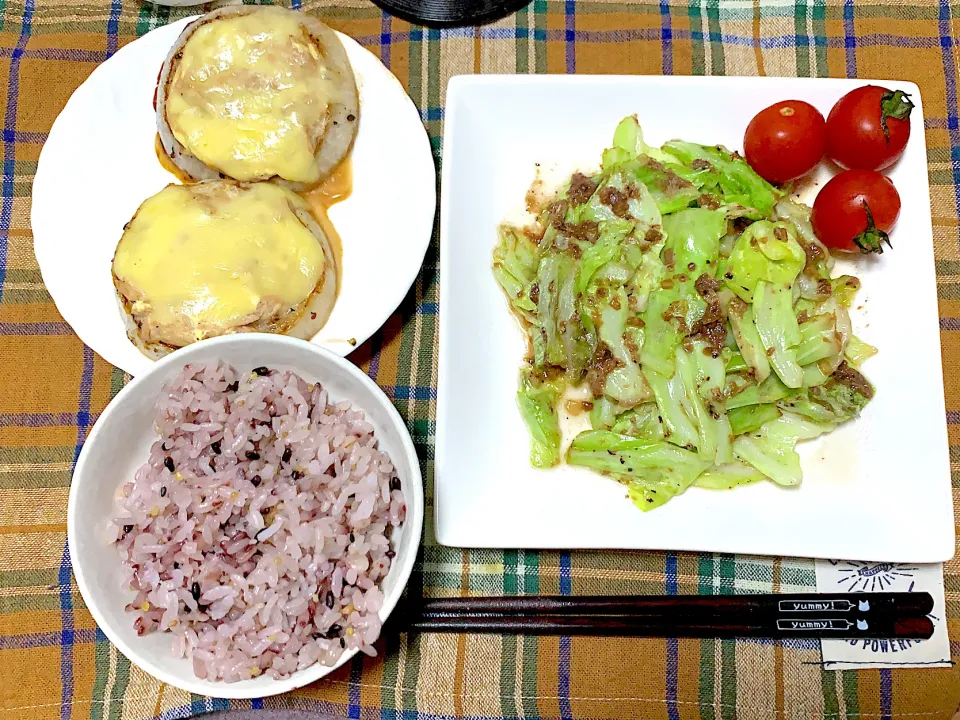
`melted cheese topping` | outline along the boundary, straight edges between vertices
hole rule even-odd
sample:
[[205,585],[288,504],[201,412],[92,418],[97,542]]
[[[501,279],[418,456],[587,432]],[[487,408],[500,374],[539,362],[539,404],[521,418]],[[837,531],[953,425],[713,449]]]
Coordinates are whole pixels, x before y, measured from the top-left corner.
[[294,193],[267,182],[241,187],[224,183],[191,186],[171,185],[144,202],[122,236],[112,264],[115,278],[132,286],[139,295],[132,308],[137,315],[149,315],[150,323],[176,325],[188,320],[198,341],[211,328],[229,328],[247,323],[265,308],[260,303],[276,308],[293,308],[308,299],[320,280],[326,263],[321,243],[301,222],[292,208],[306,211],[306,206]]
[[256,180],[277,176],[291,181],[308,183],[320,180],[314,157],[317,141],[322,137],[333,86],[316,41],[309,35],[296,12],[266,6],[257,12],[215,20],[199,27],[186,42],[167,90],[165,116],[176,139],[203,162],[238,180]]

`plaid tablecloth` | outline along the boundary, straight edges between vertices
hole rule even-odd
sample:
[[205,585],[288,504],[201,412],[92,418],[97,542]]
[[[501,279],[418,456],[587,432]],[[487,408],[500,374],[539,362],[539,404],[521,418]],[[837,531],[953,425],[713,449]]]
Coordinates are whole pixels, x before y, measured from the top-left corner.
[[[51,124],[73,90],[117,48],[156,27],[190,13],[122,0],[0,0],[0,77],[8,89],[1,100],[3,176],[0,192],[0,658],[0,712],[3,718],[178,718],[222,708],[283,707],[315,708],[353,718],[798,718],[950,718],[960,702],[960,669],[825,672],[814,642],[786,642],[386,635],[377,659],[359,658],[326,680],[295,694],[251,703],[204,699],[162,685],[130,665],[95,628],[72,579],[65,541],[66,504],[72,465],[91,423],[126,379],[80,342],[50,303],[32,251],[28,208],[36,161]],[[482,72],[705,74],[902,77],[920,85],[924,100],[952,458],[960,464],[960,132],[957,101],[960,3],[931,0],[771,2],[586,2],[538,0],[515,16],[481,29],[432,31],[391,19],[363,0],[313,6],[320,16],[378,54],[400,79],[419,107],[439,162],[445,83],[452,74]],[[428,500],[425,542],[409,591],[434,596],[467,593],[720,593],[809,590],[815,585],[811,561],[708,554],[464,551],[435,546],[431,502],[435,409],[438,270],[435,240],[414,289],[380,332],[353,356],[392,397],[408,423],[424,464]],[[946,566],[947,605],[952,637],[960,641],[960,562]],[[896,262],[897,248],[884,261]]]

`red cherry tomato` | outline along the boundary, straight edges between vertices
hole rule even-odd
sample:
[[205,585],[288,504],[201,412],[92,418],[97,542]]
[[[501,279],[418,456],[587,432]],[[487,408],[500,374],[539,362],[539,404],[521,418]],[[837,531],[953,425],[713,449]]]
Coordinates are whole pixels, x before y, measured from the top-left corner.
[[811,221],[815,234],[829,248],[842,251],[867,253],[874,252],[882,253],[882,245],[885,241],[890,247],[888,234],[898,218],[901,205],[899,194],[890,179],[875,171],[858,169],[841,172],[824,185],[815,199],[811,215]]
[[789,100],[774,104],[758,113],[747,126],[744,139],[744,151],[747,162],[760,175],[771,183],[780,184],[804,175],[817,165],[823,156],[825,148],[825,121],[820,112],[808,103],[796,100]]
[[828,156],[841,167],[871,170],[881,170],[893,164],[903,152],[910,135],[910,112],[914,106],[907,94],[876,86],[865,86],[852,91],[841,98],[833,107],[826,122],[826,151]]

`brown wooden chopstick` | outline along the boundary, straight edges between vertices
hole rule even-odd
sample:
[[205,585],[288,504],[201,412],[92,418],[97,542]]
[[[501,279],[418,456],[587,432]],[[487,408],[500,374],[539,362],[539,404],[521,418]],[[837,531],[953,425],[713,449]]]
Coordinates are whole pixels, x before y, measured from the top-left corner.
[[508,634],[689,637],[856,638],[929,638],[934,628],[928,616],[934,602],[928,593],[872,593],[868,594],[790,595],[556,597],[535,596],[492,598],[458,598],[428,599],[402,613],[409,629],[430,632],[502,633]]

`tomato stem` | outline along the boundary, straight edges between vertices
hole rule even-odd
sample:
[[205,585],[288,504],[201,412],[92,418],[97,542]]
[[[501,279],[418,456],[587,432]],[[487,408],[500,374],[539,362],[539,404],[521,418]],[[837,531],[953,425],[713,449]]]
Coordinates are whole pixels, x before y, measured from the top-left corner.
[[867,217],[867,223],[866,227],[860,234],[853,238],[853,242],[860,250],[862,254],[878,253],[883,254],[883,244],[885,241],[888,247],[892,247],[888,234],[876,227],[872,212],[867,202],[861,201]]
[[881,124],[887,144],[889,145],[889,131],[887,121],[890,118],[901,120],[907,120],[915,106],[909,98],[909,94],[898,90],[884,93],[881,99]]

